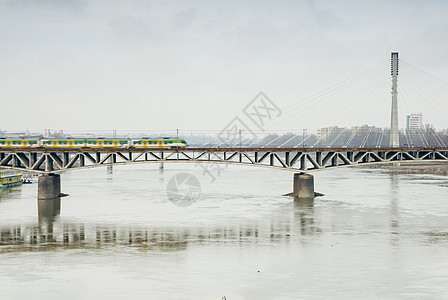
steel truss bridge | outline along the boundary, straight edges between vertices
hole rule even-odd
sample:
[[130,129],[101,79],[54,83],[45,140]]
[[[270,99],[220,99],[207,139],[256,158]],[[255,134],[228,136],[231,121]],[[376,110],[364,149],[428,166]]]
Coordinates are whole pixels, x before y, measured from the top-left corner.
[[131,148],[14,148],[6,148],[0,149],[0,168],[20,170],[41,173],[56,173],[74,169],[123,164],[152,163],[163,163],[167,162],[188,163],[235,164],[241,165],[260,166],[297,171],[310,171],[336,167],[349,166],[377,163],[385,163],[405,161],[427,162],[436,161],[448,161],[448,148],[223,148],[216,147],[212,148],[191,148],[173,149],[163,148],[153,149]]

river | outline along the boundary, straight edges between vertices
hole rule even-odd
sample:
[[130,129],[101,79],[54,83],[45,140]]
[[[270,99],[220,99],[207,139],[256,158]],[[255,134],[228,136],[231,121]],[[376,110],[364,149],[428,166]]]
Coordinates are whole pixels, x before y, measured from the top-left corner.
[[[291,191],[293,173],[274,169],[237,166],[210,166],[206,168],[190,164],[166,164],[163,172],[151,164],[68,171],[61,175],[62,191],[70,195],[57,200],[37,200],[37,183],[0,190],[0,299],[225,299],[407,299],[448,299],[448,177],[411,174],[386,174],[381,170],[346,168],[325,170],[314,173],[316,190],[326,195],[313,201],[280,196]],[[192,184],[173,191],[173,179],[180,174],[194,180]],[[180,200],[173,199],[173,195],[194,195]]]

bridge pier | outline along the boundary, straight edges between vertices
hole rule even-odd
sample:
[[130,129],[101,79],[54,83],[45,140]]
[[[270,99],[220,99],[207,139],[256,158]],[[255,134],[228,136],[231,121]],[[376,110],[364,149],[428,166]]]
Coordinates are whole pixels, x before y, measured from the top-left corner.
[[163,162],[159,162],[159,170],[163,170],[164,168],[164,163]]
[[39,176],[38,181],[38,200],[55,199],[59,197],[60,197],[61,191],[61,186],[60,175],[58,174],[53,174],[52,173],[48,174]]
[[300,172],[302,173],[296,173],[294,174],[293,185],[293,192],[294,196],[301,198],[313,198],[315,197],[314,188],[314,177],[311,175],[306,173]]

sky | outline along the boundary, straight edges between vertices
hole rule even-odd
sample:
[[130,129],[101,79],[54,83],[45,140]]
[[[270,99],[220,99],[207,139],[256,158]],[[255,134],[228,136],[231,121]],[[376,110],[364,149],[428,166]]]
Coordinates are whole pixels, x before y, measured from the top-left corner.
[[[400,127],[404,127],[405,113],[422,112],[428,122],[439,128],[447,128],[448,98],[448,1],[373,1],[356,0],[350,1],[227,1],[63,0],[0,0],[0,130],[21,130],[42,131],[46,129],[70,131],[101,130],[169,131],[222,130],[235,118],[244,118],[243,110],[261,91],[282,111],[267,129],[297,131],[335,125],[344,126],[367,124],[382,127],[390,125],[390,52],[398,51],[402,60],[434,77],[441,84],[434,89],[436,100],[426,99],[422,88],[413,92],[414,83],[403,83],[403,93],[399,95]],[[309,109],[302,109],[308,98],[376,66],[375,74],[351,86],[342,95],[317,99]],[[413,80],[421,83],[417,74]],[[421,92],[421,97],[411,98]],[[368,87],[375,82],[376,88]]]

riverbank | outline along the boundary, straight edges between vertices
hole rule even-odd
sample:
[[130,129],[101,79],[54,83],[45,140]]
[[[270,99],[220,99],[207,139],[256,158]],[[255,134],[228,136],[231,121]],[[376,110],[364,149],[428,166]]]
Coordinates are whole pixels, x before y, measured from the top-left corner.
[[376,169],[382,169],[385,173],[402,174],[430,174],[437,175],[448,176],[448,163],[442,162],[421,163],[403,162],[398,163],[378,164],[376,165],[360,166],[361,168]]

